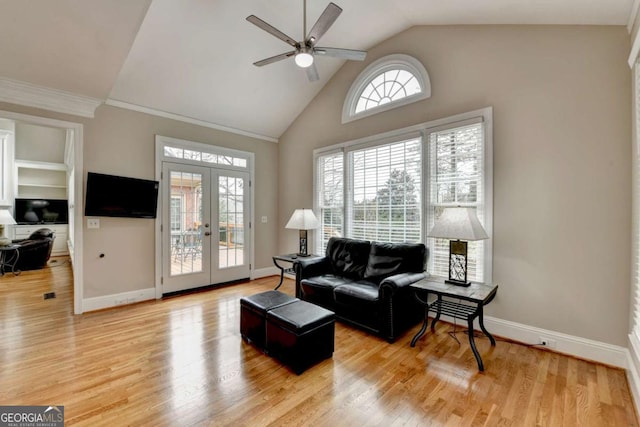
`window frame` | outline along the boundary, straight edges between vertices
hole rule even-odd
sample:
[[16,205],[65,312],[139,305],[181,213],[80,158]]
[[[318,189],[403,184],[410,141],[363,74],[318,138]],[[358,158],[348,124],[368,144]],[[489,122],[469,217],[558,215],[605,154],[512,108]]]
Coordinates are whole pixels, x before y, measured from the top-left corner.
[[[416,102],[431,97],[431,88],[430,79],[427,71],[423,64],[418,60],[411,56],[403,54],[394,54],[383,57],[372,63],[362,71],[354,81],[348,92],[343,105],[342,118],[343,124]],[[395,69],[400,69],[411,73],[417,80],[421,88],[421,92],[362,111],[358,113],[355,112],[358,102],[362,93],[371,82],[380,75],[386,72]]]
[[[476,123],[482,122],[484,135],[483,180],[484,193],[483,202],[482,223],[490,239],[483,241],[483,282],[492,282],[493,228],[493,128],[492,107],[484,108],[391,131],[314,150],[313,154],[314,180],[314,211],[318,215],[320,211],[318,200],[319,191],[318,172],[318,161],[320,157],[341,152],[344,157],[343,166],[344,178],[342,216],[344,236],[350,236],[349,211],[351,207],[347,205],[352,196],[350,153],[365,148],[385,145],[391,143],[409,139],[413,136],[419,135],[421,139],[421,195],[422,201],[421,212],[422,224],[421,241],[428,245],[427,236],[431,208],[430,193],[431,184],[430,169],[430,135],[435,132],[467,126]],[[315,253],[324,253],[318,230],[312,230]]]

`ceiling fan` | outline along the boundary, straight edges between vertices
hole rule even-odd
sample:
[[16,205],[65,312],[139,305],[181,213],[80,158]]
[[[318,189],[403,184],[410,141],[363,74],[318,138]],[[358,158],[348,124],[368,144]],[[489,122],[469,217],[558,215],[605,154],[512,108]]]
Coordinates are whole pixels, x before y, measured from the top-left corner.
[[366,56],[366,51],[336,48],[323,47],[315,46],[318,41],[334,23],[342,11],[340,7],[330,2],[307,35],[306,29],[306,0],[304,0],[303,9],[303,41],[297,42],[292,38],[277,29],[254,15],[250,15],[245,19],[281,40],[292,46],[294,50],[261,60],[254,63],[255,66],[262,66],[292,57],[293,56],[297,65],[306,70],[309,81],[315,81],[319,79],[319,75],[314,63],[314,56],[327,56],[345,59],[363,61]]

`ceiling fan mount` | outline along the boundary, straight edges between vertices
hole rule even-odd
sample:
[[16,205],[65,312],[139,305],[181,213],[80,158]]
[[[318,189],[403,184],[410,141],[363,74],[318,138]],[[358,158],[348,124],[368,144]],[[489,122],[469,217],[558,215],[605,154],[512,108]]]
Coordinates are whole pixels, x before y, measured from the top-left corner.
[[325,9],[307,35],[306,28],[306,0],[303,0],[303,41],[298,42],[289,36],[254,15],[250,15],[246,19],[263,30],[288,44],[294,48],[294,50],[287,52],[258,61],[253,64],[256,66],[264,66],[293,56],[296,64],[300,67],[306,69],[307,74],[309,81],[314,81],[319,79],[314,59],[315,56],[327,56],[350,60],[356,60],[361,61],[365,59],[366,55],[366,51],[337,48],[322,47],[316,46],[317,42],[333,24],[341,13],[342,9],[334,3],[330,3]]

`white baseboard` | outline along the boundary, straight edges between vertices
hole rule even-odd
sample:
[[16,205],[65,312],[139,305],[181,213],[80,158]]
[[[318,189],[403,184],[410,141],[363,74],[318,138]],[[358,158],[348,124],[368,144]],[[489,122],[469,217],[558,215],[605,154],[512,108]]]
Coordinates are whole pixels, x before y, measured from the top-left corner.
[[562,333],[495,318],[491,317],[485,317],[484,322],[487,330],[493,334],[520,342],[531,344],[539,344],[541,336],[555,343],[547,348],[551,350],[581,358],[621,368],[627,368],[627,349],[622,347],[588,339],[569,335]]
[[[526,344],[539,344],[542,337],[552,345],[546,346],[549,350],[621,368],[628,368],[628,352],[626,348],[553,331],[504,320],[488,316],[484,316],[484,325],[492,335],[509,339]],[[453,323],[454,319],[443,314],[440,319]],[[477,318],[473,329],[479,330]],[[466,325],[465,321],[456,320],[457,324]]]
[[83,312],[87,312],[124,305],[131,304],[143,301],[155,299],[155,288],[149,288],[145,289],[110,295],[83,299]]
[[633,333],[629,335],[629,348],[627,352],[627,368],[626,373],[633,400],[635,405],[636,411],[640,413],[640,342],[635,334]]
[[264,277],[272,276],[276,275],[280,276],[280,270],[274,266],[275,267],[269,267],[260,269],[256,269],[252,270],[250,279],[251,278],[252,280]]

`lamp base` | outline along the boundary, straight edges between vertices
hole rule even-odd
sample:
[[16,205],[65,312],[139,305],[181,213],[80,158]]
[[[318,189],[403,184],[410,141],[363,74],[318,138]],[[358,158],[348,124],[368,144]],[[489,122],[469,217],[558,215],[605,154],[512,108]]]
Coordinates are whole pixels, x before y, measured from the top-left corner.
[[308,257],[311,255],[307,253],[305,254],[299,253],[295,254],[299,257]]
[[471,282],[457,281],[459,280],[451,279],[447,279],[446,278],[445,283],[463,287],[467,287],[470,286]]
[[11,239],[4,237],[0,237],[0,246],[10,246],[12,243]]

